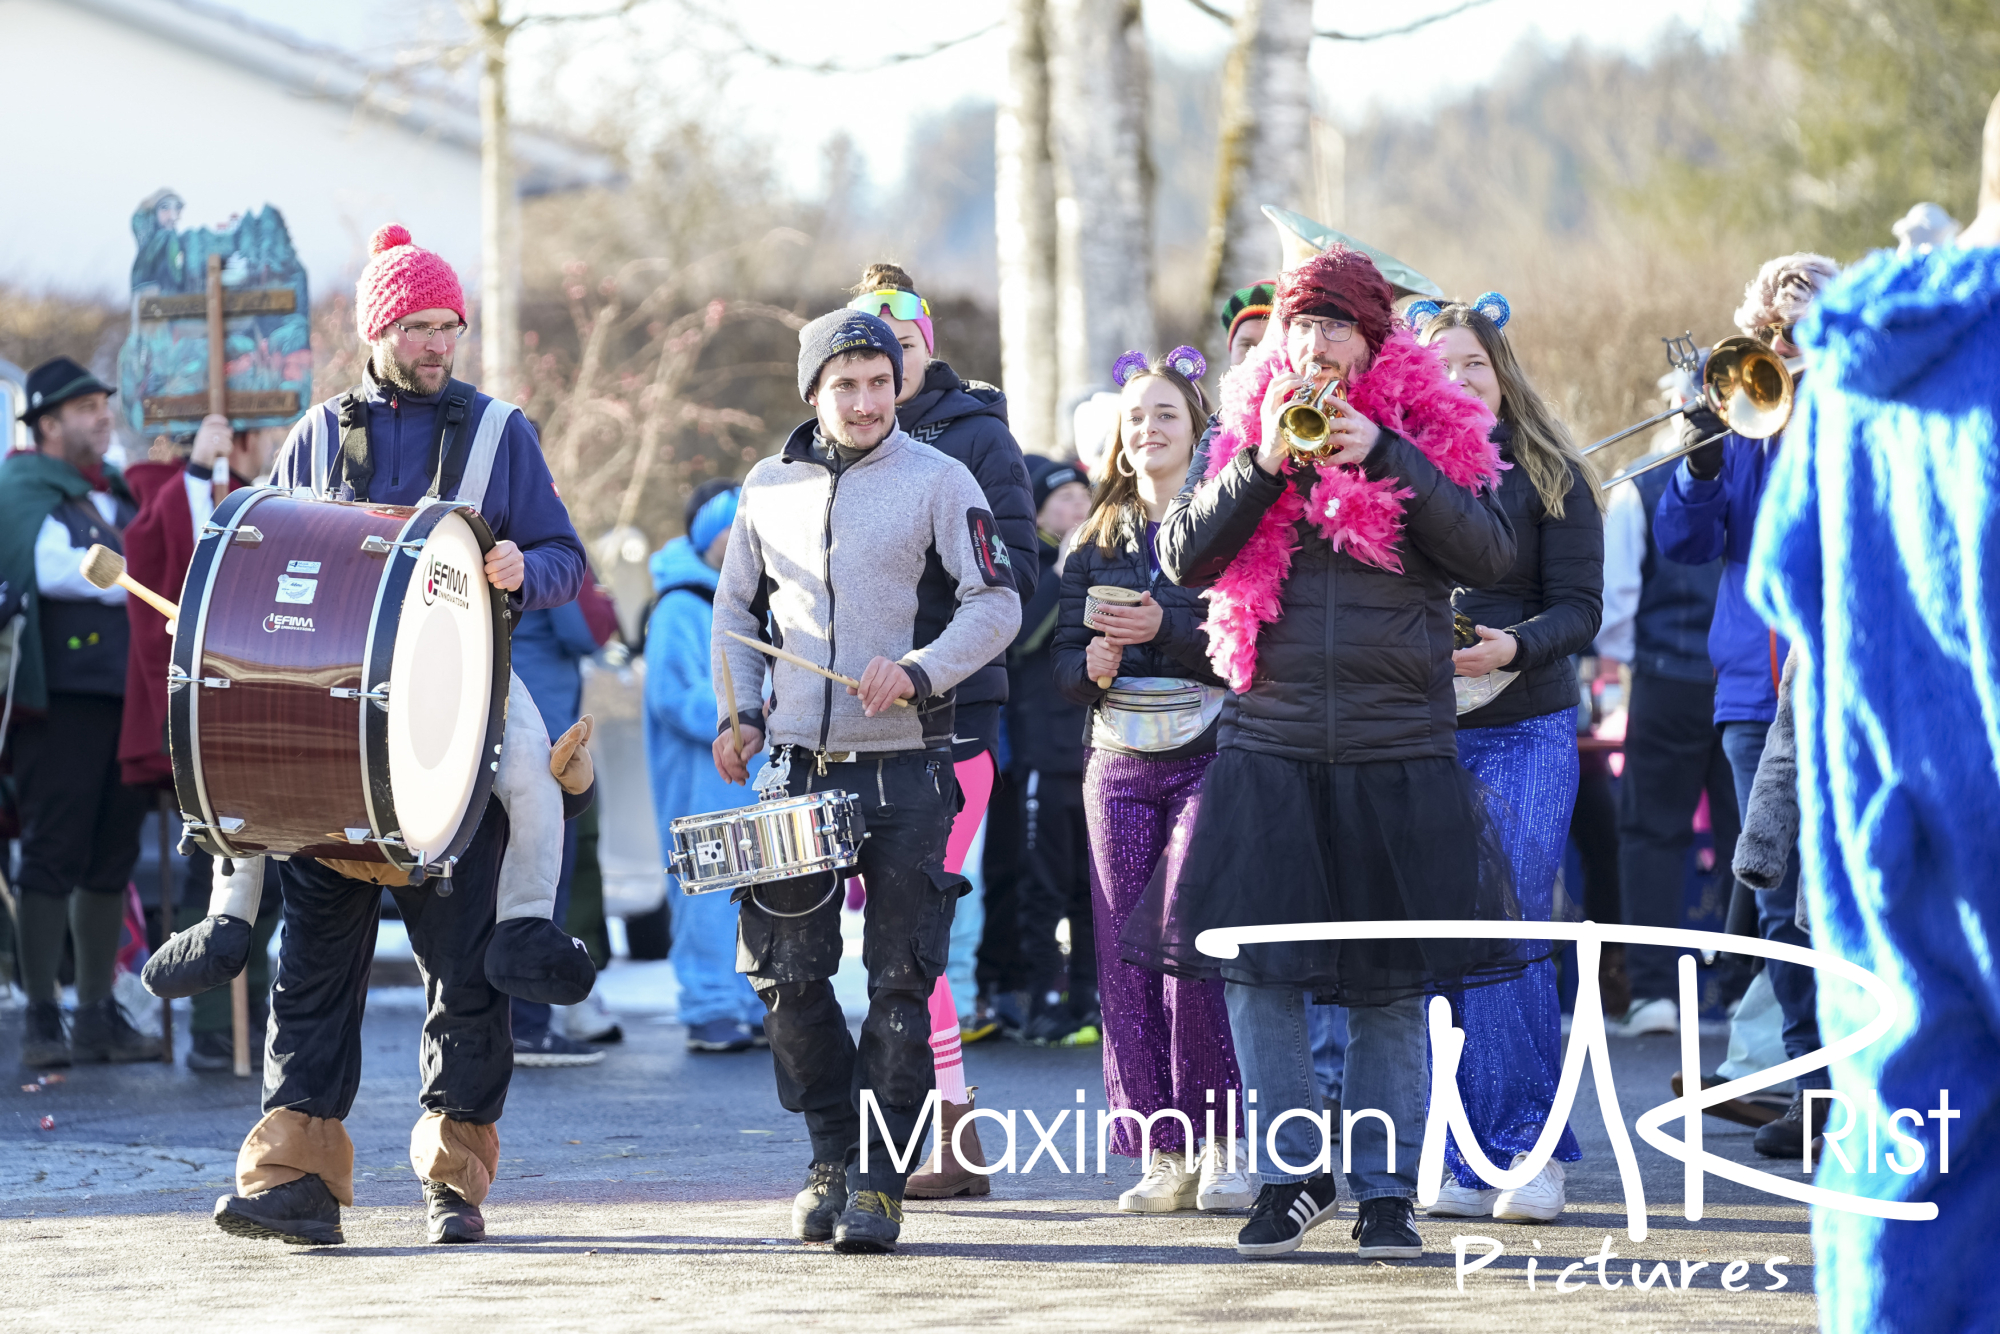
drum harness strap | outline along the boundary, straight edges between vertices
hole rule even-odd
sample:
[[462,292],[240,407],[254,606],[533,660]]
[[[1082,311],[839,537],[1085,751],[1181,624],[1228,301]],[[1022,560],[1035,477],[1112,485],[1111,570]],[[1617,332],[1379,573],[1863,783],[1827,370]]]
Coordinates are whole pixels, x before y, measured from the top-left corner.
[[[329,482],[329,488],[343,478],[352,485],[355,500],[367,502],[374,472],[374,462],[369,449],[364,385],[346,392],[338,402],[339,440],[339,474]],[[436,416],[427,469],[432,479],[425,498],[434,500],[443,496],[453,449],[476,392],[473,385],[453,379],[448,382]],[[458,476],[450,477],[454,485],[461,480],[465,464],[461,461]]]

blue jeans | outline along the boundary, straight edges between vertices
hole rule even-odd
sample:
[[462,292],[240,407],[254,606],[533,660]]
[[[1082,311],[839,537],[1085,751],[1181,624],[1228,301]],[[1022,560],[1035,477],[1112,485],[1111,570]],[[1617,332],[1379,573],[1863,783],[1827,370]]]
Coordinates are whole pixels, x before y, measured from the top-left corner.
[[[552,919],[558,927],[564,925],[570,896],[571,884],[578,854],[577,820],[573,818],[564,821],[563,846],[560,872]],[[531,1002],[510,996],[511,1030],[516,1039],[538,1040],[551,1028],[552,1006]]]
[[1307,1004],[1306,1013],[1315,1078],[1323,1101],[1330,1104],[1342,1101],[1346,1051],[1348,1043],[1348,1013],[1345,1006]]
[[765,1009],[746,976],[736,971],[737,958],[736,941],[739,907],[727,892],[715,891],[686,896],[671,880],[667,894],[673,934],[669,957],[679,988],[678,1021],[691,1028],[708,1023],[730,1020],[755,1026],[764,1023]]
[[958,900],[951,930],[946,976],[958,1015],[963,1019],[972,1015],[976,1007],[978,989],[975,977],[976,954],[984,932],[985,916],[983,907],[984,879],[983,873],[984,851],[988,821],[982,819],[960,872],[972,885],[972,890]]
[[[1810,967],[1766,959],[1765,968],[1783,1016],[1785,1050],[1790,1059],[1819,1050],[1821,1042],[1817,1018],[1815,974]],[[1799,852],[1794,843],[1784,879],[1776,890],[1756,891],[1759,933],[1763,939],[1806,947],[1811,940],[1796,924],[1799,865]],[[1733,771],[1740,812],[1746,810],[1769,726],[1761,722],[1728,722],[1721,724],[1722,744]],[[1823,1089],[1831,1087],[1829,1073],[1824,1068],[1799,1077],[1796,1084],[1802,1089]]]
[[[1376,1117],[1355,1120],[1345,1142],[1354,1168],[1347,1173],[1349,1188],[1358,1201],[1387,1197],[1414,1198],[1425,1107],[1428,1056],[1421,997],[1412,997],[1386,1006],[1349,1008],[1343,1113],[1375,1109],[1387,1114],[1393,1125],[1394,1171],[1387,1169],[1390,1136]],[[1317,1115],[1323,1107],[1314,1076],[1304,994],[1296,990],[1252,987],[1230,982],[1225,989],[1232,1031],[1245,1088],[1256,1091],[1259,1117],[1258,1174],[1267,1185],[1304,1181],[1310,1173],[1288,1173],[1268,1161],[1271,1145],[1293,1166],[1312,1163],[1323,1149],[1318,1126],[1300,1116],[1288,1120],[1272,1135],[1267,1128],[1284,1112],[1300,1108]],[[1330,1153],[1337,1163],[1343,1147],[1335,1143]]]

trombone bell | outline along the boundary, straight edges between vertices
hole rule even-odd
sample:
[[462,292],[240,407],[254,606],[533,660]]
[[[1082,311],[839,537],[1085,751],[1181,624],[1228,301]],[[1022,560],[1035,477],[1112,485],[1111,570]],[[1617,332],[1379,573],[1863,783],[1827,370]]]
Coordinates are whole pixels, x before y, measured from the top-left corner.
[[1703,393],[1714,412],[1725,420],[1733,433],[1748,439],[1766,439],[1779,433],[1790,419],[1794,395],[1794,379],[1784,360],[1752,338],[1736,336],[1724,339],[1712,351],[1703,375]]

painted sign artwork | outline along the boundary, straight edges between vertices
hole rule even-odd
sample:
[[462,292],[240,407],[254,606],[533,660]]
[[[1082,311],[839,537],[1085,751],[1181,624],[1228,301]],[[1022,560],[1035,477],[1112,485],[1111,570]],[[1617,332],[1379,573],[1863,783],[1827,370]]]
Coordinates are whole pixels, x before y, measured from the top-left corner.
[[184,201],[169,189],[144,199],[131,218],[137,249],[131,273],[133,321],[119,357],[119,403],[139,436],[190,433],[209,410],[209,257],[219,257],[227,411],[236,430],[290,425],[310,402],[312,369],[307,278],[280,212],[269,204],[215,227],[178,228]]

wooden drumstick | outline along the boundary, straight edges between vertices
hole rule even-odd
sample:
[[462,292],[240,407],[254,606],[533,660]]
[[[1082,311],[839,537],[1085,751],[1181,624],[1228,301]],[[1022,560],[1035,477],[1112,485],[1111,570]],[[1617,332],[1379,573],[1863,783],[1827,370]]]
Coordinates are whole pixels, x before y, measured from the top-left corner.
[[743,754],[743,745],[736,701],[736,693],[733,680],[733,674],[725,651],[718,655],[721,669],[728,713],[731,738],[737,756],[747,764],[747,758]]
[[[823,677],[857,690],[860,683],[853,678],[825,669],[793,653],[731,631],[724,631],[726,635],[760,652],[777,659],[783,660]],[[909,700],[898,698],[893,702],[898,706],[909,707]]]
[[179,609],[176,604],[141,584],[126,573],[124,557],[100,544],[94,544],[85,553],[81,567],[82,575],[93,585],[101,589],[119,586],[146,602],[170,621],[178,619]]

